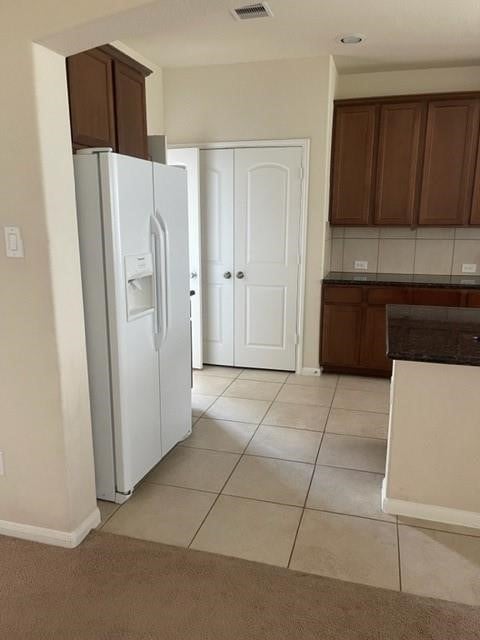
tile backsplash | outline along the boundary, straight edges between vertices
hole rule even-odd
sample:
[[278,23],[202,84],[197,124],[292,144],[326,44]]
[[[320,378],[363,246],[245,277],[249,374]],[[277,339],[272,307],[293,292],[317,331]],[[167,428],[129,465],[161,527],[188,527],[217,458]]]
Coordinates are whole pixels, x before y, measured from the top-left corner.
[[422,274],[445,274],[462,275],[462,264],[476,264],[476,274],[480,274],[480,228],[423,228],[413,229],[401,227],[331,227],[330,271],[354,271],[354,261],[368,261],[368,272]]

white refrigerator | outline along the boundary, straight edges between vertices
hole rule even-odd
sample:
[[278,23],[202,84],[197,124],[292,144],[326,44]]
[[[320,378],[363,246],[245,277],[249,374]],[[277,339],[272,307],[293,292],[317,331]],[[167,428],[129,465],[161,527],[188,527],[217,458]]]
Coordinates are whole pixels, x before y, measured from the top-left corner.
[[165,456],[172,447],[191,433],[191,360],[187,197],[186,172],[182,169],[113,153],[109,150],[85,150],[74,155],[75,177],[86,332],[97,494],[99,498],[120,503],[128,499],[137,483]]

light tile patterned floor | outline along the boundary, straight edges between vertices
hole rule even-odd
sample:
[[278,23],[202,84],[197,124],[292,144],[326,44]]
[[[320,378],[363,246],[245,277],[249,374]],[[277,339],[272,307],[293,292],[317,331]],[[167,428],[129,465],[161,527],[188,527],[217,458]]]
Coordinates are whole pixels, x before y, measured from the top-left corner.
[[381,512],[380,493],[385,464],[389,381],[378,379],[329,375],[308,377],[279,372],[247,370],[211,366],[194,373],[193,406],[194,424],[192,436],[175,448],[146,478],[131,499],[121,507],[100,502],[103,529],[115,533],[225,554],[365,584],[480,605],[480,531],[396,517]]

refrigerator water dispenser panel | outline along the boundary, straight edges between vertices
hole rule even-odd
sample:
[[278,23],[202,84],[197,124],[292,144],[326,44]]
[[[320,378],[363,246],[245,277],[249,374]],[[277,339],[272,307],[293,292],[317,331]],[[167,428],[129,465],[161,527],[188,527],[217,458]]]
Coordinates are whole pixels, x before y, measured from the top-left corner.
[[126,288],[127,308],[127,320],[131,321],[143,316],[154,311],[155,297],[154,289],[153,260],[151,253],[125,257]]

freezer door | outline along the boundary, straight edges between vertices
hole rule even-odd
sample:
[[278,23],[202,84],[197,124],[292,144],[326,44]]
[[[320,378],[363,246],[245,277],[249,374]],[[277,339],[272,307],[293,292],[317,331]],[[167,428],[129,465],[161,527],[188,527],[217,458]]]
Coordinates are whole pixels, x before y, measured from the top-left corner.
[[111,399],[110,356],[104,256],[101,193],[98,160],[97,155],[74,155],[75,183],[84,308],[93,442],[94,452],[96,492],[99,499],[115,500],[115,462],[113,432],[113,421]]
[[162,418],[162,447],[163,455],[191,432],[191,348],[190,325],[189,274],[188,238],[187,179],[185,169],[153,163],[155,206],[155,215],[163,240],[157,263],[157,276],[160,284],[159,301],[160,328],[158,346],[159,351],[160,383]]
[[100,154],[103,207],[108,308],[112,370],[112,400],[114,419],[115,460],[117,493],[128,493],[162,457],[158,353],[155,344],[155,303],[153,267],[154,263],[151,228],[151,219],[154,213],[152,166],[151,162],[116,154]]

